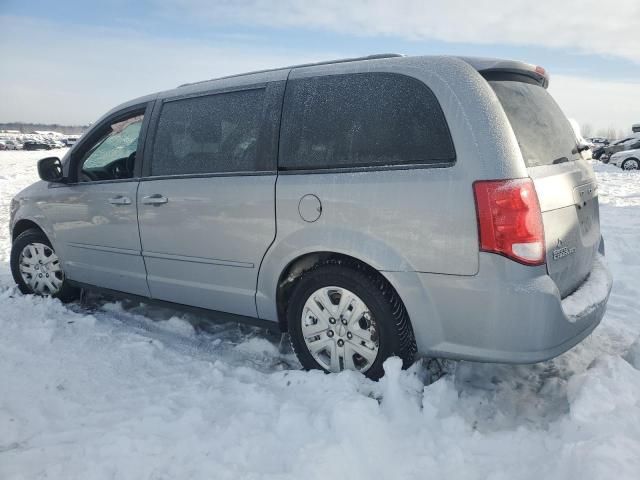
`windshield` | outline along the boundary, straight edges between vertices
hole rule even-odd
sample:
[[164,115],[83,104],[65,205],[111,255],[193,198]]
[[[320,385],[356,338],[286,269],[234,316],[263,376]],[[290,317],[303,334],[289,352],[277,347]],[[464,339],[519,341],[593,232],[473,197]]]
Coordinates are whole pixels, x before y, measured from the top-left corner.
[[577,150],[577,141],[576,136],[569,122],[560,108],[547,91],[543,87],[533,84],[516,81],[491,81],[489,82],[497,96],[511,124],[519,145],[527,167],[532,167],[577,160],[581,158]]

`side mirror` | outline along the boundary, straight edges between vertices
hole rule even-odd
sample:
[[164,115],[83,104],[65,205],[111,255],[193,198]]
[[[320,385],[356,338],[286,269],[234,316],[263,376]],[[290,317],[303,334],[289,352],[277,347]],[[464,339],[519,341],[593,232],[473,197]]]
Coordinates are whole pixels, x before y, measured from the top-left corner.
[[37,166],[39,175],[42,180],[49,182],[59,183],[64,182],[63,170],[61,160],[57,157],[48,157],[43,159],[39,160]]

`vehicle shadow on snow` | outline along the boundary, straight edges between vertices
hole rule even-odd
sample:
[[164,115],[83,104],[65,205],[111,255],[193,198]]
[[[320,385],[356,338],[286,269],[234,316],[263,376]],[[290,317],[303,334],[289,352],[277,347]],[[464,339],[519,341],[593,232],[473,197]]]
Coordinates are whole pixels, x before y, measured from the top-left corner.
[[[420,397],[429,389],[431,384],[441,378],[452,383],[457,394],[457,411],[475,428],[481,431],[510,429],[518,425],[527,424],[543,427],[568,412],[567,382],[571,376],[586,369],[595,356],[596,349],[589,347],[590,338],[585,344],[553,360],[533,365],[511,365],[428,359],[419,359],[404,375],[411,376],[423,386],[420,390],[410,389],[405,394]],[[220,359],[233,366],[252,368],[264,373],[301,369],[285,335],[262,328],[227,322],[220,323],[210,318],[129,300],[115,299],[103,294],[87,293],[81,302],[70,305],[71,309],[113,322],[115,320],[170,348],[195,358],[214,362]]]
[[479,430],[509,429],[527,422],[542,427],[569,412],[569,403],[567,392],[567,380],[576,373],[571,369],[565,369],[554,360],[542,363],[530,365],[513,365],[466,362],[456,362],[452,375],[455,386],[466,417]]
[[221,322],[211,318],[168,308],[91,292],[86,292],[80,301],[70,305],[70,309],[85,313],[90,313],[99,319],[114,320],[143,332],[147,336],[167,347],[204,360],[215,361],[223,357],[225,362],[237,367],[242,366],[253,368],[264,373],[289,369],[299,369],[300,365],[289,345],[288,340],[278,332],[254,326],[230,322]]

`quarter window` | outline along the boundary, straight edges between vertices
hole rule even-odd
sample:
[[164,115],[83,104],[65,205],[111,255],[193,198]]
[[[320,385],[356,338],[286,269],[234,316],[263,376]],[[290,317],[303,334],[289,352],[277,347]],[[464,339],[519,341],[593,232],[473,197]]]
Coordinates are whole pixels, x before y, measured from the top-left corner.
[[258,147],[264,109],[264,89],[250,90],[217,94],[165,102],[162,108],[155,136],[150,174],[154,176],[229,172],[248,172],[266,169],[260,165]]
[[451,164],[455,159],[455,152],[447,124],[440,106],[432,91],[420,81],[403,75],[388,73],[365,73],[296,79],[288,82],[284,105],[279,164],[282,169],[310,169],[417,164]]

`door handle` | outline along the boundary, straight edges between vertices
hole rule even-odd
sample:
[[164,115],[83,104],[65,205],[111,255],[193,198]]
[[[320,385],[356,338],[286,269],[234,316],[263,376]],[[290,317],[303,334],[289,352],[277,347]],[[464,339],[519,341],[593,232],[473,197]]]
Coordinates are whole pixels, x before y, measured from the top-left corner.
[[142,198],[142,203],[146,205],[152,205],[156,206],[160,205],[165,204],[168,202],[168,198],[165,197],[160,194],[151,194],[153,195],[146,196]]
[[110,204],[115,205],[129,205],[132,203],[131,199],[125,196],[117,195],[119,196],[113,197],[108,200]]

